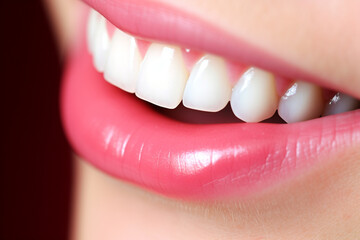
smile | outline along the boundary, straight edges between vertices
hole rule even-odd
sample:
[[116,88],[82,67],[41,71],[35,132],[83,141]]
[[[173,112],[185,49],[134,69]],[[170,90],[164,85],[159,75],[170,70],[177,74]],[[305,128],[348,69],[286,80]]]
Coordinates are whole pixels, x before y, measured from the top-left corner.
[[[106,17],[91,9],[88,19],[87,27],[83,26],[82,48],[71,57],[64,79],[62,95],[62,109],[64,126],[75,151],[100,169],[116,177],[168,196],[189,199],[219,199],[231,197],[242,197],[265,190],[309,172],[326,163],[329,156],[338,154],[345,149],[357,147],[360,141],[360,120],[359,101],[339,90],[335,91],[320,86],[321,81],[249,45],[224,36],[220,39],[213,31],[194,20],[193,28],[182,21],[184,29],[179,28],[177,37],[163,31],[163,22],[158,24],[155,18],[151,29],[136,25],[132,19],[150,14],[135,14],[133,10],[126,14],[112,11],[97,1],[88,0],[89,4]],[[161,7],[150,13],[164,18],[165,10]],[[127,10],[134,8],[139,11],[136,1],[132,3],[124,1]],[[240,46],[240,50],[230,51],[235,42]],[[197,27],[201,28],[202,34],[198,36]],[[207,39],[219,40],[213,42]]]

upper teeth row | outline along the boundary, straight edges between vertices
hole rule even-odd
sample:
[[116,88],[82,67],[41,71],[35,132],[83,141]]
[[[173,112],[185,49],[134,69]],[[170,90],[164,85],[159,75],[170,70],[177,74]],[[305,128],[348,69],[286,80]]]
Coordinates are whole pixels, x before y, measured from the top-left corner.
[[[239,118],[247,122],[258,122],[269,118],[278,110],[280,116],[287,122],[297,122],[318,117],[324,112],[324,105],[321,88],[312,84],[298,81],[280,98],[277,93],[275,79],[273,74],[254,67],[249,68],[239,79],[234,87],[231,85],[225,62],[222,58],[211,55],[204,55],[194,66],[190,72],[186,68],[180,48],[175,46],[152,43],[142,59],[135,38],[117,29],[111,37],[107,29],[107,20],[92,9],[88,23],[88,41],[89,49],[93,56],[95,68],[99,71],[104,73],[104,78],[109,82],[130,93],[135,93],[137,97],[163,107],[172,109],[177,107],[182,100],[186,107],[199,110],[213,112],[220,111],[230,102],[234,114]],[[327,107],[334,108],[334,104]],[[332,112],[328,108],[326,112]]]

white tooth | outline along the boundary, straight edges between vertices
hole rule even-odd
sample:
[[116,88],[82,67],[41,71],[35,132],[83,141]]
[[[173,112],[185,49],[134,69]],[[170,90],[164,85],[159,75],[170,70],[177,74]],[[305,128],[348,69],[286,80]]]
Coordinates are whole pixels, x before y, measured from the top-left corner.
[[171,109],[175,108],[178,106],[182,99],[184,89],[188,75],[182,56],[181,51],[178,47],[167,46],[160,44],[152,44],[149,48],[141,65],[139,77],[136,90],[136,95],[142,99],[163,107]]
[[122,89],[131,93],[135,92],[141,62],[141,58],[136,42],[135,38],[128,35],[124,33],[117,29],[114,34],[113,38],[111,41],[109,53],[105,68],[104,74],[104,78],[109,82],[114,85]]
[[278,99],[275,82],[273,74],[257,68],[249,68],[241,77],[236,85],[234,86],[232,94],[230,103],[233,111],[236,116],[242,120],[248,122],[259,122],[273,116],[277,109]]
[[95,34],[96,32],[97,27],[100,21],[100,16],[101,16],[98,12],[93,9],[91,9],[89,15],[87,30],[87,36],[88,48],[90,53],[93,53],[94,49]]
[[354,110],[360,107],[360,101],[350,96],[343,93],[337,93],[330,101],[326,106],[324,112],[323,116],[325,116],[337,114],[345,112]]
[[208,55],[202,58],[196,63],[191,72],[184,91],[183,103],[186,107],[198,110],[213,112],[219,111],[225,107],[229,101],[231,96],[231,86],[226,68],[225,62],[221,58]]
[[107,59],[110,42],[110,38],[106,27],[106,19],[102,16],[101,16],[95,32],[94,47],[93,52],[94,50],[94,57],[93,55],[94,64],[95,68],[100,72],[104,71],[105,64]]
[[291,123],[308,120],[319,117],[323,111],[323,101],[322,92],[321,88],[315,85],[306,82],[298,81],[292,85],[282,97],[279,104],[278,111],[281,118],[288,123]]

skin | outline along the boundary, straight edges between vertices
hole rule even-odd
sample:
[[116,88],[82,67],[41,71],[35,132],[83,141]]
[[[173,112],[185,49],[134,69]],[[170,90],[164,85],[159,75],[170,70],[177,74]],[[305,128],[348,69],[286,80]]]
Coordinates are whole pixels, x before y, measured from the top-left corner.
[[46,5],[48,14],[50,18],[55,33],[57,38],[57,42],[59,47],[59,51],[62,57],[65,55],[70,44],[74,41],[75,31],[75,24],[73,24],[76,20],[76,11],[78,3],[74,0],[63,0],[65,1],[57,0],[56,1],[50,0],[43,0],[44,4]]
[[[243,240],[268,239],[360,239],[360,169],[360,148],[355,146],[340,151],[338,155],[330,157],[329,163],[299,177],[256,196],[231,202],[187,202],[166,198],[105,175],[76,156],[76,184],[74,198],[73,239],[170,239],[211,239],[239,239]],[[329,0],[326,4],[320,2],[295,0],[291,1],[276,0],[269,2],[249,0],[229,0],[225,3],[219,0],[151,0],[160,1],[178,7],[222,28],[232,34],[247,40],[275,55],[314,75],[318,76],[360,99],[360,69],[357,65],[360,61],[360,26],[357,11],[360,7],[360,1]],[[69,22],[69,14],[76,14],[75,1],[70,0],[44,1],[49,7],[59,38],[60,49],[68,49],[74,30]],[[68,7],[53,7],[57,4]]]

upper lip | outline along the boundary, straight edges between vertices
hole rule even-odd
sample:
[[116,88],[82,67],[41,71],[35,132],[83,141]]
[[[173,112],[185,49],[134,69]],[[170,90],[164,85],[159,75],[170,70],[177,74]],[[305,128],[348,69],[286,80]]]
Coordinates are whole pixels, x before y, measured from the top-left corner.
[[113,24],[120,29],[140,38],[174,44],[193,49],[218,55],[249,65],[253,65],[267,70],[291,79],[299,79],[315,83],[325,87],[353,95],[358,95],[352,88],[338,82],[329,81],[289,63],[281,58],[269,53],[265,50],[229,33],[214,25],[210,24],[199,18],[167,4],[154,1],[138,0],[82,0],[107,18]]
[[[139,101],[98,79],[100,75],[95,72],[91,65],[90,57],[83,46],[82,51],[74,55],[64,81],[62,99],[63,120],[68,135],[76,151],[97,166],[111,174],[168,195],[184,197],[210,198],[228,195],[249,193],[258,187],[262,189],[273,182],[291,176],[302,170],[314,165],[339,148],[349,147],[358,142],[360,112],[356,111],[340,115],[289,125],[253,124],[242,124],[194,125],[182,123],[165,117],[142,105]],[[94,0],[85,1],[102,13],[117,26],[127,31],[140,36],[175,43],[234,58],[238,60],[245,59],[250,63],[280,72],[290,72],[300,75],[304,73],[257,49],[246,43],[234,39],[230,36],[219,38],[219,30],[200,21],[193,20],[186,15],[162,6],[162,14],[158,13],[158,5],[143,8],[134,1]],[[193,31],[197,32],[198,38],[189,38]],[[151,23],[147,22],[150,13],[154,14]],[[156,29],[146,28],[156,23]],[[176,23],[177,28],[169,27]],[[185,23],[192,23],[191,28]],[[237,50],[232,49],[236,44]],[[174,20],[169,22],[168,17]]]

